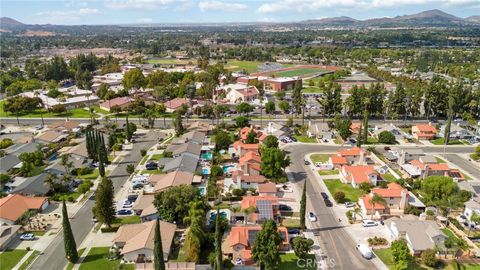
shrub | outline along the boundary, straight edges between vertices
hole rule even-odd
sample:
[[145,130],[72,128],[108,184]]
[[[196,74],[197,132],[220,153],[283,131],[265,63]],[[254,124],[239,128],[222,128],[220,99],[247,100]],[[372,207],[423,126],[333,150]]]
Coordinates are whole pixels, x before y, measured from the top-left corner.
[[389,144],[394,144],[395,142],[395,136],[389,131],[383,131],[379,134],[378,139],[378,140],[380,143]]
[[421,255],[421,260],[424,265],[431,267],[435,267],[439,261],[436,255],[436,251],[432,249],[428,249],[424,251],[423,251]]
[[94,184],[90,181],[88,180],[84,182],[78,186],[78,192],[83,193],[85,193],[90,190],[90,189],[93,185]]
[[14,144],[12,139],[8,138],[5,138],[0,141],[0,149],[4,149]]
[[336,193],[335,191],[333,198],[334,196],[334,200],[338,203],[340,203],[344,201],[345,197],[345,193],[341,191],[337,191]]
[[103,233],[107,233],[116,232],[118,231],[119,227],[113,226],[110,228],[107,227],[101,228],[101,232]]
[[147,154],[147,150],[145,149],[141,149],[140,152],[142,157],[143,157]]
[[384,238],[383,237],[379,237],[375,236],[376,237],[370,238],[367,240],[369,245],[370,246],[387,245],[388,243],[388,241]]
[[232,191],[232,195],[239,197],[239,196],[243,196],[245,192],[244,191],[243,189],[233,189]]
[[85,175],[89,174],[93,172],[93,168],[87,167],[80,167],[82,168],[77,168],[76,171],[77,175]]

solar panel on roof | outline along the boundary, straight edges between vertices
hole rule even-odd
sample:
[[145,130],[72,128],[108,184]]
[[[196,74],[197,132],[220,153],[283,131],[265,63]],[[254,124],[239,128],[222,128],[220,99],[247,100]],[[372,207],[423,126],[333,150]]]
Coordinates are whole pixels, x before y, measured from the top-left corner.
[[253,244],[255,241],[258,231],[259,230],[250,229],[248,232],[248,240],[250,245],[254,245]]
[[258,218],[260,220],[266,220],[273,219],[273,217],[272,202],[269,200],[257,200],[257,208],[259,213]]

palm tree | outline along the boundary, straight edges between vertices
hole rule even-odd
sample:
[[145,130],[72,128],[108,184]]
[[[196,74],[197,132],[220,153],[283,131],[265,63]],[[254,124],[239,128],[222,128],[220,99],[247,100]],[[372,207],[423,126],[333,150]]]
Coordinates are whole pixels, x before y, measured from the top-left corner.
[[362,216],[361,208],[357,207],[356,206],[353,210],[354,216],[353,215],[354,219],[353,217],[354,223],[356,219],[356,215],[359,215],[363,220],[363,214]]
[[245,223],[248,223],[248,221],[252,213],[254,213],[256,209],[253,207],[249,207],[244,209],[243,210],[243,211],[245,215]]
[[373,217],[375,210],[375,206],[378,204],[385,206],[387,204],[385,199],[377,194],[373,194],[370,199],[369,202],[372,206],[371,220]]
[[57,179],[56,175],[51,173],[48,173],[47,177],[45,178],[44,183],[46,183],[49,187],[50,190],[54,190],[55,188],[55,186]]
[[[42,126],[43,127],[45,126],[44,121],[43,115],[43,111],[42,109],[44,108],[41,108],[40,112],[41,116]],[[34,92],[35,97],[37,97],[38,99],[39,93],[38,91],[37,91]]]
[[236,218],[236,215],[239,211],[240,213],[241,208],[238,206],[231,206],[230,209],[233,213]]

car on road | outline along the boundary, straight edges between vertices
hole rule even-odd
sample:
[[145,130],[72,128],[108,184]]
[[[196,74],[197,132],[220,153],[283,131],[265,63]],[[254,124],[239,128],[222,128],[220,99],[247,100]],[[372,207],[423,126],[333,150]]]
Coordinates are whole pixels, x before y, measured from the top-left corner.
[[298,235],[300,234],[300,230],[296,228],[289,228],[288,231],[288,233],[294,235]]
[[353,202],[345,202],[345,204],[344,204],[346,208],[350,208],[355,206],[356,204]]
[[333,203],[328,199],[325,199],[324,202],[327,207],[333,207]]
[[373,254],[370,248],[367,246],[363,244],[358,244],[357,243],[356,248],[361,254],[365,259],[369,259],[373,258]]
[[26,234],[22,234],[20,237],[21,240],[26,241],[31,241],[35,240],[35,235],[31,233],[24,233]]
[[133,211],[132,210],[124,209],[120,209],[122,210],[118,210],[116,214],[119,216],[123,216],[132,215],[133,213]]
[[392,149],[388,146],[385,146],[384,149],[385,151],[389,151]]
[[323,199],[328,199],[328,195],[324,192],[321,192],[321,195]]
[[289,206],[284,204],[280,204],[279,206],[279,210],[284,211],[292,211],[292,207]]
[[363,220],[362,222],[362,226],[365,227],[373,227],[378,225],[377,223],[371,220]]
[[308,160],[304,160],[304,164],[306,165],[310,165],[310,162]]
[[316,216],[313,212],[309,212],[308,217],[311,222],[315,222],[317,221],[317,217]]

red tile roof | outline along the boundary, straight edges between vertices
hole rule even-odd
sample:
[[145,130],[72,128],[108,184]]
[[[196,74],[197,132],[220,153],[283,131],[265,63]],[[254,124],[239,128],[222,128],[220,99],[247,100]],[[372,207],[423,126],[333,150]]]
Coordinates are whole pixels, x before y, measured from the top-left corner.
[[335,165],[344,165],[348,164],[347,159],[345,157],[336,155],[332,155],[330,156],[332,164]]
[[110,100],[108,100],[100,104],[100,107],[111,109],[111,107],[116,106],[123,106],[133,101],[133,99],[129,97],[117,97]]
[[242,199],[241,208],[244,209],[245,209],[249,207],[256,207],[256,204],[257,200],[270,200],[272,203],[272,205],[279,205],[279,201],[278,197],[274,196],[244,196]]
[[419,133],[427,133],[425,134],[433,133],[437,133],[437,131],[435,127],[431,125],[427,124],[418,124],[414,126],[421,132]]
[[250,151],[243,155],[239,160],[239,165],[242,166],[246,163],[254,162],[257,163],[261,163],[261,159],[260,155],[256,152],[252,152]]
[[368,195],[365,195],[360,198],[363,202],[366,209],[369,210],[373,209],[378,210],[384,210],[386,207],[384,205],[377,203],[373,206],[375,206],[374,208],[370,202],[371,198],[371,195],[367,194]]
[[358,166],[345,166],[343,167],[348,176],[348,179],[358,184],[361,183],[366,182],[370,182],[369,175],[373,174],[377,174],[376,173],[373,166],[367,165],[360,165]]
[[[450,168],[447,163],[434,163],[432,164],[428,164],[429,169],[429,170],[436,171],[449,171],[450,169]],[[412,165],[416,166],[421,170],[425,170],[425,167],[427,164],[425,164],[420,161],[415,159],[410,162]]]
[[272,182],[266,182],[268,183],[263,183],[258,185],[258,192],[261,193],[276,193],[277,191],[276,184]]
[[338,151],[338,153],[339,155],[344,157],[351,156],[359,156],[363,150],[362,148],[356,147],[352,147],[354,148],[346,149],[342,149]]
[[188,102],[189,101],[185,98],[175,98],[171,100],[164,103],[164,104],[167,108],[175,110],[179,108],[184,104],[187,104]]
[[26,211],[31,210],[41,210],[41,208],[48,199],[45,197],[29,197],[18,194],[11,194],[6,197],[0,199],[0,218],[7,220],[9,220],[13,222],[19,219]]
[[396,183],[393,182],[388,184],[387,188],[373,188],[371,191],[371,192],[376,194],[385,198],[388,197],[402,197],[402,193],[407,192],[407,190],[397,183]]

